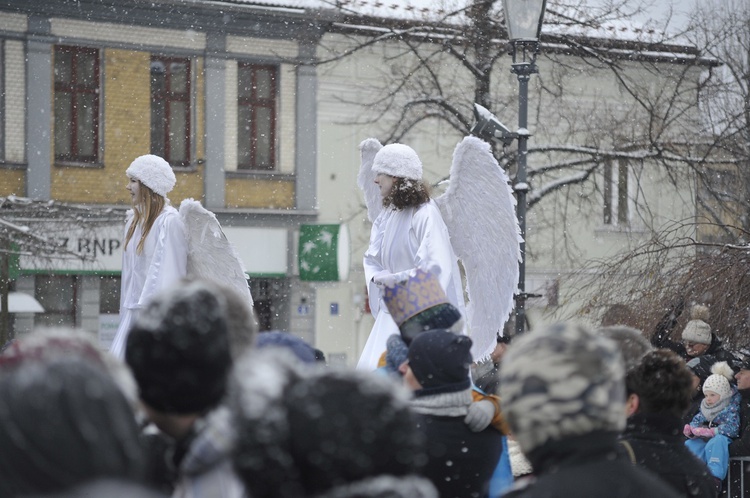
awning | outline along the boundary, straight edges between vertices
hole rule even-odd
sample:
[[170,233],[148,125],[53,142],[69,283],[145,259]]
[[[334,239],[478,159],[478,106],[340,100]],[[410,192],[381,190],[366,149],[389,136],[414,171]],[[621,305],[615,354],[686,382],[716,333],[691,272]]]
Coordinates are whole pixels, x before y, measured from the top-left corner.
[[[19,292],[10,292],[8,296],[8,302],[9,312],[14,313],[39,313],[45,311],[41,304],[33,297],[31,295]],[[2,304],[0,301],[0,312],[2,309]]]

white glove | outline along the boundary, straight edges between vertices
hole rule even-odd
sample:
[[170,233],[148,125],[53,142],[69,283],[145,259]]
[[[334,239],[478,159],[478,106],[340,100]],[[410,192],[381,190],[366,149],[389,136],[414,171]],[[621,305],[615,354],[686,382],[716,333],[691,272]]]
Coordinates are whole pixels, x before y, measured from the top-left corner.
[[472,402],[469,407],[468,412],[464,420],[464,422],[472,432],[480,432],[489,426],[495,414],[495,404],[489,400],[485,399],[476,402]]
[[399,275],[391,273],[387,271],[382,271],[373,276],[373,282],[378,285],[391,288],[395,286],[399,281]]

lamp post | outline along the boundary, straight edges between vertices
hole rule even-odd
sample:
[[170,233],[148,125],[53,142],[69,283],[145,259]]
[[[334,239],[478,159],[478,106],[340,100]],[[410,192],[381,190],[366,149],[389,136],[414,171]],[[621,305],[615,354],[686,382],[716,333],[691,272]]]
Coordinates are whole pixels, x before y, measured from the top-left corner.
[[539,47],[539,39],[547,0],[502,0],[506,25],[510,42],[509,46],[512,59],[511,72],[517,75],[519,86],[519,103],[517,139],[518,143],[517,173],[514,188],[517,195],[517,214],[520,228],[523,239],[520,246],[522,257],[519,267],[519,279],[515,315],[515,334],[523,334],[525,326],[525,303],[528,296],[525,290],[525,266],[526,212],[527,208],[526,195],[529,189],[526,173],[527,166],[528,116],[528,83],[531,75],[539,71],[535,62]]
[[525,264],[526,214],[527,206],[526,195],[529,189],[527,181],[527,142],[530,135],[527,128],[528,114],[528,82],[531,75],[539,71],[535,62],[539,47],[539,38],[547,0],[503,0],[506,25],[510,41],[509,47],[512,58],[511,72],[517,75],[519,83],[519,99],[518,128],[517,132],[512,132],[505,126],[489,111],[480,105],[474,104],[474,111],[476,122],[470,131],[475,135],[499,141],[506,148],[514,139],[518,140],[518,154],[516,180],[514,186],[517,198],[517,216],[523,240],[520,245],[522,257],[519,267],[518,293],[516,294],[515,327],[515,335],[523,333],[526,319],[525,312],[526,299],[533,296],[525,292]]

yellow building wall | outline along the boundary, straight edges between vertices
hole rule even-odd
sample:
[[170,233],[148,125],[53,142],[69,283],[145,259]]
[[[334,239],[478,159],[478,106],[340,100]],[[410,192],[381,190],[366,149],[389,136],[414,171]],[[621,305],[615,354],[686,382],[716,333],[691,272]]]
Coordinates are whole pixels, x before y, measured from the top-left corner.
[[112,49],[103,50],[101,59],[104,77],[103,86],[103,119],[99,137],[103,142],[103,168],[59,166],[52,167],[52,197],[61,201],[115,204],[129,203],[129,195],[125,189],[126,183],[125,171],[135,157],[150,152],[150,53]]
[[275,180],[232,178],[226,180],[226,208],[262,208],[289,209],[294,208],[295,189],[294,182],[290,180]]
[[[133,159],[150,151],[150,52],[115,49],[105,49],[102,57],[104,98],[103,121],[100,136],[104,146],[103,167],[54,166],[52,170],[51,189],[52,198],[69,202],[85,202],[111,204],[125,204],[131,202],[125,187],[127,183],[125,171]],[[199,163],[204,156],[204,107],[203,62],[200,58],[193,66],[195,82],[192,121],[195,156],[192,163]],[[169,196],[176,205],[184,198],[189,197],[199,199],[203,198],[203,166],[185,171],[176,170],[177,186]]]
[[[125,171],[134,158],[150,151],[150,52],[109,48],[102,50],[103,98],[102,121],[99,136],[103,153],[101,165],[89,167],[54,165],[51,169],[51,197],[62,202],[82,202],[108,204],[128,204],[130,199],[125,187],[127,183]],[[176,207],[184,198],[204,199],[205,119],[205,79],[203,58],[195,58],[193,65],[193,105],[191,116],[193,147],[192,168],[175,169],[178,184],[168,196]],[[227,208],[293,209],[295,202],[295,184],[291,179],[228,178],[225,184]],[[23,195],[25,186],[25,172],[21,170],[0,170],[0,195]],[[54,138],[50,144],[53,149]]]
[[25,196],[25,170],[19,169],[0,169],[0,196],[5,197],[5,196],[14,195],[21,197]]

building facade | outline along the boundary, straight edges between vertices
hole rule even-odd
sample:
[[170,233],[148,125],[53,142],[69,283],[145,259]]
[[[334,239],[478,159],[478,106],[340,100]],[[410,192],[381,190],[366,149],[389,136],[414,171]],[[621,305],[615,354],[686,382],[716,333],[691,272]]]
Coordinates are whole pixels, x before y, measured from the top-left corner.
[[[383,83],[383,71],[398,71],[387,64],[401,48],[399,40],[359,50],[355,55],[322,65],[322,60],[360,42],[350,25],[343,29],[335,12],[314,1],[146,2],[135,0],[51,0],[47,1],[7,0],[0,8],[0,194],[124,209],[129,206],[125,170],[135,157],[149,152],[165,157],[174,168],[178,184],[169,196],[175,206],[186,198],[196,198],[215,213],[246,265],[261,329],[292,331],[324,351],[332,363],[355,364],[373,321],[367,313],[361,258],[367,244],[369,228],[356,180],[359,163],[357,144],[385,129],[377,122],[359,120],[362,103],[376,96]],[[570,215],[568,226],[545,216],[558,211],[565,198],[551,195],[529,219],[528,244],[535,251],[527,261],[527,290],[544,292],[545,298],[536,304],[539,313],[558,310],[565,291],[564,276],[581,266],[581,261],[623,249],[659,223],[640,223],[636,192],[661,201],[657,219],[682,218],[695,210],[691,197],[665,196],[656,179],[645,189],[634,189],[644,165],[614,163],[595,181],[604,194],[594,211],[583,205]],[[38,325],[72,325],[97,333],[104,348],[117,326],[122,225],[112,225],[87,234],[72,226],[60,237],[66,248],[98,256],[95,263],[77,264],[22,258],[14,289],[34,295],[45,306],[45,313],[15,316],[16,334]],[[346,225],[352,233],[339,279],[316,283],[300,279],[299,243],[301,227],[316,224]],[[610,73],[570,56],[567,86],[574,90],[560,98],[580,113],[605,113],[596,99],[616,100],[623,95]],[[403,138],[421,154],[427,179],[436,181],[448,175],[452,151],[462,135],[446,126],[433,123],[415,128]],[[514,103],[516,83],[507,62],[494,78],[497,94]],[[541,140],[563,134],[563,111],[557,120],[533,121]],[[582,250],[562,261],[560,248],[566,237],[577,239]],[[563,105],[532,96],[532,115]],[[460,77],[460,68],[446,63],[440,70],[455,76],[456,88],[473,83]],[[540,60],[541,71],[553,72],[555,68]]]

